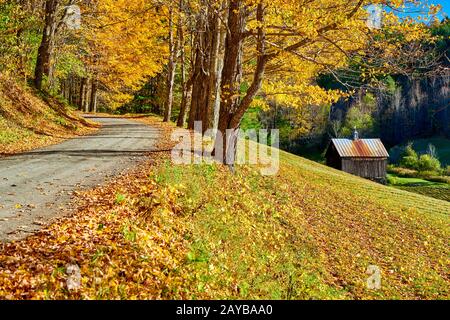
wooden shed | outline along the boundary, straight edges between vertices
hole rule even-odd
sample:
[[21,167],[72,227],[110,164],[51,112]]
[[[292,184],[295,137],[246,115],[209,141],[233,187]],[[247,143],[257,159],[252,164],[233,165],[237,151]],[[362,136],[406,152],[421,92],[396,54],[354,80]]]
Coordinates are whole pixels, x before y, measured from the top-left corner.
[[359,139],[357,133],[354,134],[354,139],[332,139],[326,153],[326,162],[328,166],[341,170],[345,172],[382,183],[386,183],[386,178],[387,160],[389,155],[380,139]]

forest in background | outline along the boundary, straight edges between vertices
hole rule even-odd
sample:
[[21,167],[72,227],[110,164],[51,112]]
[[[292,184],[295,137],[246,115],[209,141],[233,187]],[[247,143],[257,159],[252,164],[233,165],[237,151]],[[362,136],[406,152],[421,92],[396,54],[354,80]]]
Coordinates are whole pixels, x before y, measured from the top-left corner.
[[[151,112],[163,115],[165,120],[193,129],[195,121],[203,121],[203,132],[210,128],[221,130],[256,127],[281,129],[281,147],[292,151],[298,141],[319,137],[344,136],[356,125],[365,133],[376,130],[376,119],[372,114],[374,103],[394,90],[400,75],[414,80],[448,71],[448,21],[439,21],[435,16],[440,6],[426,6],[417,1],[369,1],[267,2],[258,0],[212,1],[207,0],[187,1],[182,0],[90,1],[60,0],[2,1],[0,8],[0,33],[3,41],[0,50],[0,71],[24,84],[31,83],[38,89],[60,97],[84,112]],[[423,14],[418,18],[399,18],[395,13],[406,6],[418,5]],[[354,100],[357,96],[357,106],[344,111],[344,117],[337,115],[337,102]],[[374,16],[376,21],[370,21],[369,4],[376,9],[379,4],[390,10]]]
[[[414,50],[416,43],[405,43],[403,49],[394,66],[401,64],[403,69],[393,70],[378,77],[376,86],[372,79],[364,79],[358,70],[370,57],[363,57],[362,61],[351,66],[333,71],[339,75],[338,80],[332,73],[324,72],[315,77],[314,81],[322,88],[337,89],[347,92],[351,95],[331,104],[313,105],[304,104],[299,108],[293,108],[287,104],[279,103],[262,94],[261,99],[270,106],[255,105],[248,109],[243,119],[242,127],[246,129],[280,128],[281,146],[284,150],[312,157],[317,159],[324,150],[330,138],[337,137],[350,137],[355,126],[361,135],[368,138],[381,137],[388,147],[408,142],[409,140],[439,135],[448,137],[450,132],[450,113],[448,109],[450,103],[449,78],[450,20],[446,18],[430,27],[431,34],[440,38],[436,41],[430,41],[422,52],[426,54],[418,59],[409,56],[409,52]],[[133,100],[117,109],[115,113],[163,113],[165,100],[165,84],[162,78],[156,78],[147,83],[135,96]],[[173,117],[175,122],[179,114],[179,109],[175,109]],[[174,100],[179,104],[183,96],[177,95]]]

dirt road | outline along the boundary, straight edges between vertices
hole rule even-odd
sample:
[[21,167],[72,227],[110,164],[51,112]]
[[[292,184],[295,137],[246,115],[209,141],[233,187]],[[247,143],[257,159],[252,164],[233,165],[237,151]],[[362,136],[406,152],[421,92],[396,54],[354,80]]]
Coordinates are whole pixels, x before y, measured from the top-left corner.
[[51,219],[70,212],[70,198],[74,191],[95,186],[120,173],[131,166],[144,159],[146,153],[154,150],[159,134],[158,129],[131,120],[118,118],[91,118],[91,120],[101,123],[103,127],[94,135],[81,137],[69,140],[60,144],[5,158],[0,158],[0,241],[10,241],[22,238],[34,232]]

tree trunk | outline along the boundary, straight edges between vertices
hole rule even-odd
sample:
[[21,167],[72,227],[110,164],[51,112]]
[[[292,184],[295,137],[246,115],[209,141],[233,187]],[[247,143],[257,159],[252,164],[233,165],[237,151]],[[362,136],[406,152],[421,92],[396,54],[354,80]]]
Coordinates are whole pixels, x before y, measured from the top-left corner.
[[87,113],[89,112],[90,103],[91,99],[90,100],[92,89],[92,87],[91,82],[92,82],[90,78],[87,78],[86,88],[85,95],[85,99],[83,107],[84,111]]
[[216,104],[216,100],[219,94],[218,72],[220,43],[221,21],[218,14],[214,14],[211,18],[210,24],[212,31],[211,39],[210,64],[209,71],[210,69],[209,82],[209,101],[207,105],[207,109],[204,115],[204,122],[207,127],[206,129],[210,129],[214,127],[214,108]]
[[74,76],[74,105],[77,106],[79,102],[79,91],[80,87],[79,82],[79,78],[76,76]]
[[81,85],[81,91],[80,89],[81,94],[81,98],[79,106],[80,111],[81,110],[83,110],[86,103],[87,95],[87,78],[82,78]]
[[186,81],[186,76],[185,57],[185,53],[184,46],[182,43],[180,56],[181,70],[182,94],[182,98],[181,102],[179,115],[177,121],[177,126],[179,127],[183,127],[186,120],[186,111],[188,96],[188,84]]
[[213,103],[214,108],[213,109],[213,119],[212,126],[213,130],[218,130],[218,125],[220,113],[221,96],[221,88],[220,88],[222,77],[222,73],[224,65],[225,40],[226,34],[226,30],[220,26],[219,33],[219,48],[217,59],[217,75],[215,91],[215,99]]
[[92,80],[91,94],[90,103],[90,111],[94,113],[98,112],[97,111],[97,91],[98,89],[97,80],[93,79]]
[[183,127],[186,122],[187,114],[187,107],[191,100],[192,90],[192,82],[188,81],[184,86],[183,90],[183,94],[180,108],[180,112],[177,121],[177,126],[179,127]]
[[189,100],[191,94],[192,84],[192,80],[191,76],[186,82],[186,67],[184,43],[184,36],[183,32],[182,27],[179,29],[180,51],[181,74],[182,90],[182,98],[180,108],[180,112],[177,121],[177,127],[183,127],[186,121],[186,111]]
[[71,104],[73,104],[74,98],[75,87],[74,84],[74,76],[72,75],[70,75],[70,85],[69,102]]
[[174,9],[170,8],[169,25],[169,53],[170,51],[169,57],[168,68],[167,89],[167,93],[165,110],[164,117],[164,122],[169,122],[171,117],[173,102],[173,98],[174,84],[176,68],[176,57],[178,49],[176,44],[174,40],[173,23],[173,10]]
[[[228,23],[228,33],[226,38],[224,64],[221,83],[222,99],[220,108],[218,128],[219,131],[216,137],[215,150],[214,154],[216,159],[226,164],[233,165],[236,153],[237,135],[242,118],[261,87],[266,64],[268,60],[265,54],[265,35],[263,27],[258,27],[257,46],[258,58],[253,80],[244,97],[241,99],[240,87],[242,76],[242,63],[245,21],[247,17],[247,13],[243,5],[242,0],[230,0]],[[263,26],[264,18],[264,5],[262,0],[257,7],[257,20]],[[223,152],[218,152],[220,146]],[[223,135],[223,141],[220,141]]]
[[188,120],[188,129],[194,129],[194,121],[200,121],[199,115],[202,102],[203,104],[202,93],[206,90],[205,85],[205,79],[204,74],[206,71],[207,59],[205,47],[206,27],[206,19],[204,13],[200,12],[197,19],[196,30],[193,52],[194,50],[194,61],[192,79],[192,94],[191,103]]
[[234,141],[226,138],[228,129],[237,129],[232,127],[233,112],[238,108],[240,96],[240,85],[242,77],[243,34],[245,25],[245,14],[242,8],[242,0],[230,0],[228,12],[227,35],[225,41],[225,45],[224,66],[222,71],[221,90],[221,102],[218,125],[218,130],[215,141],[215,145],[213,153],[217,160],[225,164],[231,164],[230,156],[233,152]]
[[66,78],[64,81],[64,89],[63,94],[64,92],[64,97],[68,102],[70,91],[70,85],[69,78]]
[[42,89],[42,84],[45,76],[48,80],[51,74],[51,59],[53,51],[55,34],[57,26],[56,19],[56,13],[58,4],[58,0],[47,0],[45,6],[45,24],[43,32],[42,40],[39,48],[35,70],[35,76],[34,83],[36,88],[40,90]]
[[[181,102],[179,115],[177,121],[177,127],[183,127],[186,121],[186,111],[190,96],[192,85],[192,78],[189,76],[189,80],[186,80],[186,59],[185,44],[186,46],[183,27],[183,20],[180,16],[178,26],[178,37],[180,53],[181,76],[182,92],[182,98]],[[180,0],[179,4],[180,8],[180,12],[183,8],[183,0]]]
[[64,79],[62,80],[61,81],[60,94],[64,97],[62,98],[66,98],[66,79]]
[[200,13],[196,27],[197,31],[195,43],[195,59],[193,75],[193,79],[192,98],[188,124],[188,129],[194,129],[194,121],[202,121],[202,129],[203,133],[210,128],[212,121],[212,107],[217,90],[215,89],[217,80],[217,60],[219,43],[219,15],[205,3],[206,11]]

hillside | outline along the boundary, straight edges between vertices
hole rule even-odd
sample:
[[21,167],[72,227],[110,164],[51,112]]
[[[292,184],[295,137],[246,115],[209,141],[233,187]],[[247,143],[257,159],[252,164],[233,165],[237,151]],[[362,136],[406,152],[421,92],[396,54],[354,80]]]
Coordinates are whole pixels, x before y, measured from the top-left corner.
[[0,74],[0,154],[9,154],[32,149],[38,147],[60,142],[64,139],[91,132],[96,126],[95,124],[87,121],[71,111],[69,107],[62,102],[53,97],[45,96],[40,97],[30,88],[25,88],[19,85],[14,81]]
[[[281,168],[276,176],[261,176],[255,167],[240,166],[233,176],[226,167],[215,165],[172,165],[166,152],[154,153],[148,163],[105,186],[79,195],[80,204],[75,214],[51,225],[45,230],[24,240],[3,245],[0,250],[0,294],[10,298],[92,298],[96,299],[175,298],[201,299],[206,298],[271,299],[445,299],[449,299],[448,248],[450,203],[376,184],[281,151]],[[83,287],[78,291],[68,291],[64,283],[67,263],[80,265]],[[381,290],[368,289],[366,283],[369,276],[366,272],[369,265],[377,265],[381,271]],[[170,126],[163,125],[154,117],[143,121],[166,130],[159,149],[169,150]]]

